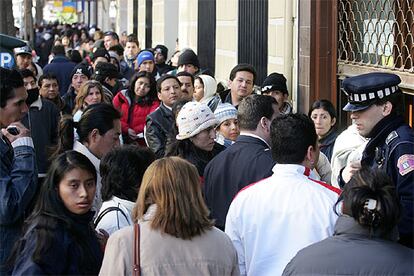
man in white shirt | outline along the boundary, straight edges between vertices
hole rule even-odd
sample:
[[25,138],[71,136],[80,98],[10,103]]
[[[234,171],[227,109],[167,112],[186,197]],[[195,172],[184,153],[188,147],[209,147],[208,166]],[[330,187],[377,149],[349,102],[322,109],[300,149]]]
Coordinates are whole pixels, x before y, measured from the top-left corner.
[[322,182],[316,181],[310,178],[310,173],[317,163],[319,156],[319,149],[315,129],[311,120],[304,115],[296,114],[291,114],[278,117],[271,124],[271,149],[273,157],[277,164],[273,168],[273,175],[246,187],[237,194],[230,206],[226,220],[225,231],[231,239],[238,253],[240,271],[242,275],[281,275],[286,265],[300,249],[332,235],[337,216],[333,209],[334,205],[338,198],[339,190]]

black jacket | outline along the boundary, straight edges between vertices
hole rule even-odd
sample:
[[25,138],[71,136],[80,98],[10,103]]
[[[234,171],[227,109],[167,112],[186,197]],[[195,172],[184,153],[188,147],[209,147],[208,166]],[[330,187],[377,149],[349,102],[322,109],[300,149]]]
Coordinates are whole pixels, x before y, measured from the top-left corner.
[[164,157],[166,141],[167,141],[167,136],[174,124],[174,120],[173,116],[172,111],[167,108],[162,102],[161,105],[153,112],[147,116],[146,121],[146,126],[145,135],[148,146],[155,154],[158,159]]
[[166,74],[170,71],[176,68],[165,63],[162,64],[158,64],[156,65],[157,69],[157,70],[161,76],[165,75]]
[[338,134],[335,129],[331,129],[327,134],[326,136],[319,140],[320,147],[320,151],[325,154],[329,161],[331,162],[332,154],[334,145]]
[[226,216],[230,205],[234,197],[241,189],[250,184],[272,175],[272,169],[275,163],[273,159],[269,148],[264,141],[254,137],[244,135],[240,135],[237,139],[235,143],[219,154],[207,165],[204,174],[205,183],[204,184],[204,191],[206,202],[211,211],[211,217],[216,220],[216,226],[221,229],[224,229]]
[[393,241],[382,239],[375,235],[369,239],[369,229],[361,227],[352,217],[340,216],[335,226],[335,231],[333,236],[300,250],[285,268],[283,275],[414,275],[414,268],[413,263],[414,255],[414,251]]
[[[53,235],[50,247],[42,253],[42,264],[36,263],[31,259],[36,245],[38,241],[38,231],[44,230],[35,222],[23,237],[24,242],[15,262],[13,271],[13,275],[98,275],[103,259],[103,254],[94,230],[91,226],[91,223],[94,213],[93,211],[83,215],[78,215],[72,214],[73,224],[71,231],[61,221],[53,229]],[[82,242],[86,256],[81,255],[80,246]],[[88,261],[85,265],[86,260]]]
[[194,165],[197,169],[199,176],[203,177],[204,172],[205,168],[210,161],[218,154],[226,148],[218,143],[215,143],[213,148],[210,152],[202,150],[194,145],[188,138],[184,140],[180,141],[175,140],[174,142],[170,143],[167,142],[166,149],[166,156],[178,156],[188,161]]
[[70,86],[67,92],[63,97],[62,95],[62,100],[64,104],[62,111],[63,114],[69,114],[71,115],[75,106],[75,102],[76,96],[74,88],[71,86]]
[[50,164],[50,150],[52,146],[55,146],[58,140],[58,129],[60,117],[59,111],[54,103],[46,99],[40,98],[42,103],[41,109],[31,106],[28,113],[22,120],[23,125],[30,130],[34,145],[35,148],[37,165],[39,174],[46,174]]

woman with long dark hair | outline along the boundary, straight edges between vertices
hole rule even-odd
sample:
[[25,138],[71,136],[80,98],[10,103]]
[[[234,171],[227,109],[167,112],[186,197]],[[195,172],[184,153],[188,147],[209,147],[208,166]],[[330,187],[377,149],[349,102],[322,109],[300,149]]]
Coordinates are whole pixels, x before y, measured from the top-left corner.
[[13,254],[14,264],[13,274],[20,275],[60,275],[64,274],[77,275],[94,275],[98,274],[102,261],[103,255],[94,230],[91,225],[94,213],[91,209],[95,194],[97,177],[94,165],[83,155],[74,151],[68,151],[58,156],[52,163],[45,180],[41,187],[41,191],[33,212],[26,222],[24,235],[18,243]]
[[154,111],[160,104],[157,98],[157,96],[154,78],[147,72],[137,72],[131,79],[131,83],[129,88],[121,91],[113,98],[113,106],[122,112],[121,123],[122,133],[124,142],[129,143],[134,143],[145,147],[144,133],[144,129],[147,115]]

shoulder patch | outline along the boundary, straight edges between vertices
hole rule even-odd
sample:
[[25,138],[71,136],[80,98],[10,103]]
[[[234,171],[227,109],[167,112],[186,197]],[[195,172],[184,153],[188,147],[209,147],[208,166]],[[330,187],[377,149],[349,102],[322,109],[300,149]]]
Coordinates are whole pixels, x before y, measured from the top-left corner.
[[386,141],[385,141],[387,145],[393,140],[398,137],[398,134],[395,130],[390,133],[389,134],[386,139]]
[[414,170],[414,154],[405,154],[401,156],[400,156],[397,163],[397,166],[399,170],[400,175],[403,176]]

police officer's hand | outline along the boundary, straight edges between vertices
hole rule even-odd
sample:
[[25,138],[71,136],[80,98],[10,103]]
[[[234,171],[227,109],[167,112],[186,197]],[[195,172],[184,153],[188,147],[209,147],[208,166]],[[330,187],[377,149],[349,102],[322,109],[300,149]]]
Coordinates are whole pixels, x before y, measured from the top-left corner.
[[[22,123],[18,122],[15,122],[11,124],[6,128],[1,129],[2,134],[10,141],[10,143],[14,142],[16,139],[24,137],[30,137],[30,132]],[[15,132],[16,130],[17,132],[17,133]]]
[[348,163],[348,165],[343,169],[342,174],[342,178],[346,184],[347,184],[352,177],[361,167],[361,162],[359,161],[355,161]]

